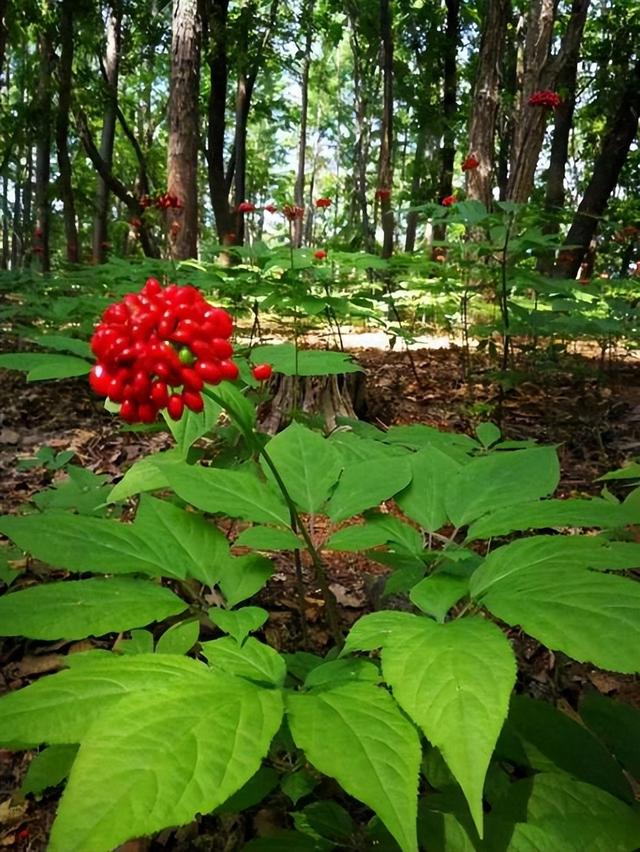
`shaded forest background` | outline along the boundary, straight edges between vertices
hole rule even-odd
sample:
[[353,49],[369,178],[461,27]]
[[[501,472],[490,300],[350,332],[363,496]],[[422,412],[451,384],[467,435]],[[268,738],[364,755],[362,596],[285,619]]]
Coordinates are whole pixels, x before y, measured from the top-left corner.
[[[615,239],[614,273],[624,277],[632,271],[638,245],[640,159],[636,139],[640,106],[640,6],[636,0],[487,0],[481,2],[402,0],[319,0],[230,2],[226,0],[136,0],[97,4],[82,0],[0,0],[0,186],[2,226],[0,264],[4,269],[45,271],[68,263],[103,262],[111,255],[212,259],[216,246],[290,235],[280,211],[286,202],[306,208],[306,217],[293,223],[294,242],[382,252],[413,251],[444,234],[426,227],[417,207],[449,197],[530,202],[538,208],[546,232],[558,231],[568,248],[539,262],[543,271],[564,276],[589,275],[598,234]],[[556,91],[562,100],[556,109],[529,104],[538,91]],[[323,212],[314,205],[319,196],[332,199]],[[470,154],[478,168],[460,169]],[[237,209],[244,201],[257,208],[252,213]]]

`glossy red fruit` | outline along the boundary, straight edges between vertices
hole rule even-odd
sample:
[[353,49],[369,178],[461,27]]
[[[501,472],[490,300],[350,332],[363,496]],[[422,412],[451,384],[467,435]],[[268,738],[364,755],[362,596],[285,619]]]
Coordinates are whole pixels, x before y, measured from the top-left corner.
[[186,390],[182,392],[182,399],[185,406],[195,413],[198,413],[202,411],[204,407],[203,399],[200,393],[194,391]]
[[182,396],[178,394],[174,394],[169,399],[166,407],[169,415],[173,420],[180,420],[184,410],[184,402]]
[[233,329],[233,322],[230,316],[224,309],[218,308],[210,308],[205,313],[205,319],[215,327],[216,331],[215,337],[228,338],[231,336]]
[[166,407],[169,399],[168,387],[164,381],[156,381],[152,383],[150,391],[150,398],[159,410],[160,409]]
[[233,348],[227,339],[215,338],[210,341],[209,346],[215,357],[221,360],[226,360],[230,358],[233,353]]
[[212,361],[198,360],[195,365],[195,369],[198,375],[206,382],[210,384],[217,384],[224,378],[222,370],[220,368],[219,364]]
[[273,372],[272,365],[264,363],[266,364],[260,364],[253,367],[252,372],[254,378],[259,381],[264,381],[268,380],[271,376]]
[[125,397],[124,390],[124,383],[119,378],[115,377],[108,382],[107,395],[111,401],[118,403],[123,402]]
[[146,282],[142,291],[146,296],[156,296],[160,294],[162,290],[161,283],[155,278],[151,277],[146,280]]
[[196,392],[199,392],[203,386],[203,379],[196,370],[188,367],[184,367],[181,372],[182,379],[185,389]]
[[232,381],[238,378],[239,372],[237,365],[231,361],[221,361],[219,365],[222,375],[223,379],[230,380]]
[[147,402],[139,403],[138,410],[138,419],[143,423],[151,424],[155,421],[157,410],[151,403]]
[[130,399],[125,399],[122,403],[120,410],[120,415],[127,423],[133,423],[137,421],[138,417],[138,408],[134,401]]
[[95,392],[102,396],[107,396],[110,383],[113,377],[107,371],[103,364],[98,363],[92,367],[89,376],[90,385]]

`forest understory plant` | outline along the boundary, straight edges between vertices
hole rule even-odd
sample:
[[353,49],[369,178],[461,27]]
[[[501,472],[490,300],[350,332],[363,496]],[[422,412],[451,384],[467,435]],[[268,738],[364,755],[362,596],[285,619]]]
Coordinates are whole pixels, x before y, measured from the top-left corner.
[[[327,436],[296,420],[272,438],[259,431],[249,387],[239,379],[192,388],[184,348],[209,363],[213,346],[230,328],[205,328],[215,318],[190,290],[147,285],[144,295],[107,309],[94,346],[107,373],[125,368],[121,407],[134,391],[138,420],[148,420],[143,406],[159,402],[176,445],[138,460],[92,507],[53,508],[42,500],[25,512],[0,518],[0,532],[42,565],[46,581],[32,586],[18,579],[0,599],[1,634],[45,643],[90,639],[95,649],[65,656],[65,669],[0,698],[0,744],[9,749],[39,748],[22,787],[29,795],[65,783],[49,846],[53,852],[107,852],[126,840],[190,822],[199,815],[238,812],[272,801],[284,817],[281,834],[247,840],[246,850],[366,849],[443,850],[605,849],[632,852],[640,845],[640,819],[634,793],[640,770],[634,748],[640,717],[635,708],[592,693],[569,713],[526,695],[513,638],[521,630],[560,656],[630,675],[640,671],[640,588],[633,574],[640,566],[638,487],[621,502],[605,491],[602,497],[555,499],[560,473],[556,448],[529,441],[505,441],[496,425],[483,423],[472,437],[418,424],[383,429],[348,419]],[[298,647],[284,653],[265,641],[269,612],[252,601],[275,571],[274,557],[305,553],[312,570],[293,559],[304,594],[321,594],[334,645],[324,656]],[[322,554],[359,553],[390,569],[383,595],[404,600],[403,609],[383,608],[360,617],[344,635]],[[292,351],[276,346],[253,349],[252,358],[279,367],[336,370],[343,353]],[[194,447],[202,436],[218,434],[223,410],[245,444],[235,463]],[[176,393],[200,393],[202,406],[186,406],[178,419],[168,403]],[[168,400],[151,394],[157,381],[169,383]],[[136,509],[132,522],[121,512],[125,501]],[[113,388],[94,372],[101,394]],[[153,311],[173,294],[164,312]]]

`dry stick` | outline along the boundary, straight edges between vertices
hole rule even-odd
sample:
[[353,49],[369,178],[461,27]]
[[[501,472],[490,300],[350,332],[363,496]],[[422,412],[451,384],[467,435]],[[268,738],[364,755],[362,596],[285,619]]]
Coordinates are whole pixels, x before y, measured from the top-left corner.
[[[385,283],[389,299],[389,304],[399,328],[403,330],[402,321],[392,295],[391,286],[388,280],[385,279]],[[419,386],[421,384],[415,361],[407,344],[405,350],[416,382]]]

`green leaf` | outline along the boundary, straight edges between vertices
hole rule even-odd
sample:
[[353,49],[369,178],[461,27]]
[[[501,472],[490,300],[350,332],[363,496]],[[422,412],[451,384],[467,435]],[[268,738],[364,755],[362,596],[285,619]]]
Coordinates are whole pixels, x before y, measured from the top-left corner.
[[234,611],[225,610],[220,608],[210,608],[208,614],[211,621],[224,632],[233,637],[239,645],[250,633],[260,629],[269,617],[269,612],[259,607],[244,607]]
[[172,534],[159,531],[149,538],[146,524],[142,525],[144,535],[139,534],[135,524],[131,525],[116,521],[76,515],[54,510],[48,512],[23,516],[3,516],[0,520],[0,531],[33,556],[53,566],[73,571],[117,574],[130,573],[142,573],[152,576],[185,576],[185,563],[183,550]]
[[154,639],[153,635],[150,631],[143,629],[130,630],[130,638],[121,638],[114,644],[113,649],[114,652],[125,654],[151,654],[154,650]]
[[2,544],[0,547],[0,581],[9,587],[19,577],[25,566],[25,562],[22,558],[22,550],[12,545]]
[[156,649],[156,653],[168,654],[185,655],[191,650],[198,640],[200,629],[200,623],[196,620],[189,620],[173,625],[161,635],[157,642]]
[[271,364],[274,370],[289,376],[317,376],[361,372],[362,368],[346,353],[321,350],[298,350],[297,360],[295,347],[290,343],[255,347],[252,352],[252,359],[255,364],[265,362]]
[[274,566],[271,560],[257,554],[248,554],[240,557],[232,557],[227,561],[218,584],[225,598],[227,605],[231,608],[252,596],[262,588],[274,572]]
[[[330,442],[317,433],[293,421],[288,427],[269,441],[266,449],[293,500],[299,508],[308,513],[316,513],[324,503],[340,475],[342,464],[339,453]],[[273,474],[262,458],[261,464],[266,477],[275,484]]]
[[286,695],[287,715],[292,734],[297,746],[304,751],[307,758],[319,771],[336,779],[347,793],[362,801],[376,812],[404,852],[416,851],[417,786],[420,757],[420,745],[417,732],[400,712],[392,698],[383,689],[364,683],[353,683],[316,693]]
[[587,725],[615,756],[618,762],[628,770],[636,779],[640,778],[640,712],[638,708],[595,693],[586,696],[580,706],[580,715]]
[[216,809],[217,813],[237,814],[242,811],[252,807],[259,803],[273,790],[278,786],[280,776],[277,770],[262,765],[252,778],[247,782],[234,794]]
[[326,840],[318,840],[308,835],[298,832],[286,831],[273,836],[253,839],[243,847],[243,852],[327,852],[335,847]]
[[294,825],[300,831],[314,837],[325,838],[338,843],[348,843],[355,830],[355,824],[346,810],[335,802],[328,800],[310,803],[301,811],[293,814]]
[[516,666],[513,651],[499,628],[479,617],[468,618],[439,625],[426,618],[413,617],[419,624],[419,631],[413,628],[404,634],[398,632],[385,641],[382,654],[383,674],[400,706],[420,726],[431,743],[439,749],[465,794],[477,831],[482,835],[482,796],[485,777],[493,750],[507,713],[510,695],[515,682]]
[[286,653],[282,655],[286,663],[288,672],[299,681],[304,682],[308,674],[316,667],[324,663],[323,657],[307,652],[299,651],[292,653]]
[[285,776],[282,780],[280,786],[282,790],[295,806],[299,800],[303,798],[313,791],[319,785],[319,780],[303,768],[291,774]]
[[196,413],[186,407],[179,421],[172,420],[165,408],[161,412],[176,442],[180,457],[185,459],[190,448],[196,441],[210,432],[217,422],[221,412],[221,406],[204,393],[203,397],[204,407],[202,412]]
[[591,570],[586,566],[593,562],[601,564],[611,558],[597,539],[586,537],[586,541],[593,543],[593,556],[588,555],[589,545],[573,546],[567,542],[582,541],[577,537],[565,538],[559,536],[522,539],[499,548],[489,555],[472,577],[470,588],[472,596],[499,618],[510,624],[519,624],[522,629],[550,648],[559,650],[580,661],[588,661],[603,668],[628,673],[640,672],[640,584],[626,578]]
[[8,353],[0,355],[0,368],[23,371],[27,371],[27,381],[58,379],[80,376],[89,373],[91,366],[91,362],[77,357],[65,355],[44,353]]
[[24,795],[32,794],[37,795],[49,788],[58,786],[68,775],[78,750],[76,745],[54,745],[46,748],[35,756],[31,762],[21,785],[20,792]]
[[455,604],[469,592],[469,579],[463,576],[458,576],[444,571],[440,571],[427,577],[412,588],[409,596],[412,603],[427,614],[433,616],[438,622],[444,622],[445,617],[451,608]]
[[390,498],[407,485],[411,478],[411,470],[408,462],[404,459],[398,458],[392,467],[381,463],[377,460],[356,463],[345,469],[328,504],[328,515],[334,523],[356,515]]
[[179,461],[181,457],[178,448],[149,455],[135,462],[127,471],[123,477],[112,489],[108,498],[109,502],[119,502],[139,493],[167,488],[168,483],[161,467],[157,465],[156,461],[171,463]]
[[[199,684],[177,683],[155,695],[151,703],[146,695],[134,694],[123,698],[93,723],[83,740],[58,810],[50,840],[50,852],[78,852],[88,850],[110,850],[130,838],[154,833],[166,827],[188,823],[199,813],[208,813],[228,799],[256,773],[282,718],[282,700],[278,692],[261,690],[248,683],[218,672],[203,672]],[[167,730],[171,731],[170,744],[167,739]]]
[[[633,803],[633,793],[620,767],[602,743],[585,727],[547,702],[537,701],[525,696],[514,696],[505,728],[505,743],[499,742],[497,753],[501,758],[522,766],[522,755],[526,760],[525,766],[544,771],[556,772],[561,770],[577,779],[601,788],[620,799]],[[508,745],[512,736],[516,737],[522,754],[511,752]]]
[[625,479],[640,479],[640,463],[636,462],[631,462],[619,469],[609,472],[598,478],[598,481]]
[[57,351],[69,352],[81,358],[90,360],[94,357],[90,346],[86,341],[61,335],[51,334],[35,335],[32,339],[38,346]]
[[541,447],[477,457],[462,467],[450,480],[446,491],[445,504],[447,514],[456,527],[461,527],[498,508],[550,495],[557,486],[560,474],[557,453],[553,447]]
[[506,535],[516,531],[544,528],[583,527],[597,527],[603,529],[618,528],[638,521],[638,516],[631,506],[611,502],[602,498],[570,498],[563,500],[545,500],[504,507],[488,513],[469,526],[467,540],[484,539]]
[[253,472],[191,466],[186,464],[168,464],[163,462],[159,467],[170,487],[181,499],[206,512],[219,513],[249,521],[289,525],[289,511],[279,494],[268,483],[262,482]]
[[93,579],[49,583],[6,594],[0,598],[0,633],[4,636],[22,636],[39,640],[82,639],[92,635],[99,636],[112,632],[119,632],[178,614],[186,609],[186,603],[167,589],[148,581],[129,578]]
[[391,515],[376,514],[367,516],[363,524],[348,526],[334,533],[324,545],[327,549],[357,552],[393,542],[400,545],[411,553],[418,555],[423,553],[423,544],[421,534],[412,527]]
[[199,514],[181,509],[165,500],[142,495],[134,524],[135,531],[157,555],[157,563],[163,567],[167,565],[181,577],[193,577],[209,587],[215,585],[221,577],[230,558],[228,541],[222,532]]
[[123,696],[139,691],[150,705],[155,695],[176,684],[199,684],[207,668],[201,663],[186,657],[151,654],[91,656],[79,661],[82,655],[76,654],[73,658],[74,667],[40,679],[28,687],[7,694],[0,698],[0,741],[3,745],[36,746],[44,742],[55,744],[73,744],[81,741],[92,722],[119,702]]
[[494,424],[490,422],[486,422],[478,425],[475,430],[476,435],[481,444],[486,448],[488,448],[500,440],[501,432],[499,428]]
[[408,486],[395,497],[395,501],[405,514],[430,532],[435,532],[447,522],[447,516],[445,508],[445,496],[448,484],[461,467],[457,462],[434,446],[428,446],[409,457],[412,474],[412,479]]
[[543,773],[518,781],[511,785],[508,796],[500,802],[492,816],[501,822],[514,823],[503,836],[509,837],[508,849],[514,852],[555,852],[559,850],[588,850],[592,852],[632,852],[640,843],[640,816],[629,807],[603,790],[559,773]]
[[382,647],[393,637],[397,635],[403,636],[410,630],[421,630],[421,622],[414,616],[408,613],[391,610],[383,610],[360,617],[353,625],[348,635],[340,656],[357,651],[368,651]]
[[251,431],[254,426],[256,418],[256,409],[252,402],[231,382],[227,381],[223,381],[213,389],[205,388],[204,395],[209,395],[225,408],[233,420],[239,424],[244,431]]
[[226,672],[261,684],[278,687],[283,685],[286,674],[286,665],[284,659],[273,648],[249,636],[242,645],[230,636],[202,643],[202,653],[212,667],[221,669]]
[[289,529],[284,529],[258,525],[245,530],[234,540],[234,546],[248,547],[257,550],[274,551],[304,549],[304,542],[294,533]]
[[321,663],[309,672],[304,682],[305,688],[320,687],[330,687],[335,686],[342,682],[348,682],[361,681],[375,683],[380,682],[380,673],[378,668],[372,661],[356,658],[342,658]]

